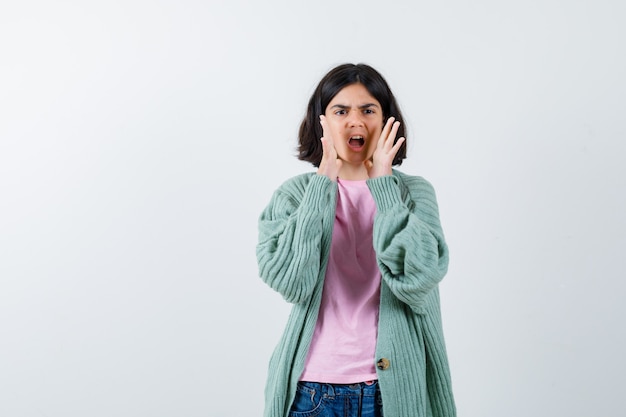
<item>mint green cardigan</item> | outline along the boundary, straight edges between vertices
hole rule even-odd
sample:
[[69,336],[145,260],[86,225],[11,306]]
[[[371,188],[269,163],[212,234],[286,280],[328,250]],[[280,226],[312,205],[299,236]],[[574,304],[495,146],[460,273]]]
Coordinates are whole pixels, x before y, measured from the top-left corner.
[[[456,415],[441,321],[438,285],[448,269],[448,251],[441,228],[433,186],[421,177],[410,176],[394,170],[393,175],[371,179],[367,183],[377,207],[373,232],[373,243],[382,277],[378,331],[375,363],[384,358],[377,370],[385,417],[451,417]],[[337,184],[324,176],[308,173],[287,180],[275,193],[259,218],[259,242],[256,250],[260,277],[293,305],[285,330],[271,358],[265,392],[265,417],[286,417],[295,395],[297,382],[302,372],[319,310],[335,215]]]

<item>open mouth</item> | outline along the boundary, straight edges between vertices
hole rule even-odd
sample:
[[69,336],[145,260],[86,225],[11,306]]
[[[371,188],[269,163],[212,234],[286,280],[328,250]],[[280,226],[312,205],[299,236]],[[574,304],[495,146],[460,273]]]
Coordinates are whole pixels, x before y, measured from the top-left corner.
[[360,148],[364,145],[365,141],[363,137],[363,136],[356,135],[349,138],[348,143],[349,146],[353,148]]

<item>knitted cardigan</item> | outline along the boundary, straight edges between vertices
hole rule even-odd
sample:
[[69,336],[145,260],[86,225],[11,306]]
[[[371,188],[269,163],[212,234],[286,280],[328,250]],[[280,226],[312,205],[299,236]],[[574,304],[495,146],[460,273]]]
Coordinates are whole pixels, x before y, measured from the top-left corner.
[[[456,413],[441,321],[438,285],[448,269],[448,251],[440,224],[435,194],[432,186],[424,179],[394,170],[393,175],[369,179],[367,183],[377,207],[373,231],[373,243],[382,277],[378,331],[375,362],[385,357],[385,366],[379,366],[377,372],[385,417],[455,417]],[[324,176],[308,173],[291,178],[280,186],[259,218],[259,242],[256,249],[260,278],[293,305],[285,330],[270,360],[265,396],[265,417],[286,417],[295,396],[296,386],[303,369],[317,319],[330,246],[336,206],[337,184]]]

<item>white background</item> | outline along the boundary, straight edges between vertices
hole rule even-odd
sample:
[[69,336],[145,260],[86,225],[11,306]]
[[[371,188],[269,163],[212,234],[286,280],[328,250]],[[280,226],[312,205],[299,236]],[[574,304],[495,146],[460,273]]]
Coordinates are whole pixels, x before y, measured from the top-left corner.
[[296,134],[306,103],[319,79],[335,65],[346,62],[373,64],[388,80],[404,111],[409,131],[409,158],[400,169],[429,179],[438,192],[442,221],[451,251],[451,268],[441,287],[443,316],[459,417],[622,416],[625,365],[626,189],[626,3],[619,0],[439,1],[147,1],[119,1],[3,1],[0,10],[0,416],[13,417],[261,416],[267,362],[288,315],[289,306],[258,278],[255,255],[257,217],[281,181],[313,168],[295,158]]

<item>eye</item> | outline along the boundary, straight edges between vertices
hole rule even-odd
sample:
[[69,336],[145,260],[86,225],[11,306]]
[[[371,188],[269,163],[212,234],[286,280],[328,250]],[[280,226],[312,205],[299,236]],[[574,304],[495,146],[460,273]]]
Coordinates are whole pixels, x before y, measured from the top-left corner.
[[346,114],[346,110],[344,109],[339,109],[334,112],[335,115],[342,115]]
[[364,110],[364,114],[373,114],[376,112],[373,109],[369,108],[365,109]]

